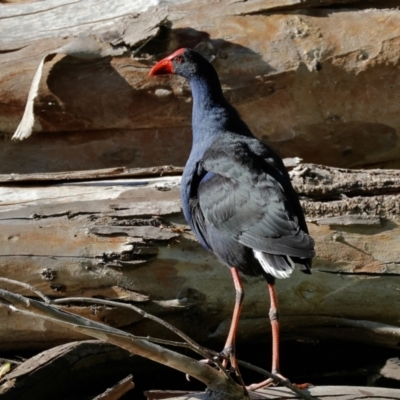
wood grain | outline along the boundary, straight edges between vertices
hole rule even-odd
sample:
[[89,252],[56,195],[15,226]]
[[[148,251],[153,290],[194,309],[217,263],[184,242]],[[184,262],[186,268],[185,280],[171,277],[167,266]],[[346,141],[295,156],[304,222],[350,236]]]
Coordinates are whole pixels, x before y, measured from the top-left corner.
[[[198,244],[182,217],[179,199],[179,175],[155,178],[92,180],[64,183],[40,181],[7,183],[0,186],[0,275],[30,283],[52,298],[75,296],[101,297],[135,302],[146,311],[161,316],[198,340],[224,341],[229,326],[234,294],[229,271]],[[399,246],[398,171],[351,171],[312,165],[300,165],[292,172],[294,185],[302,195],[302,204],[306,212],[311,235],[315,238],[317,253],[311,277],[296,270],[291,278],[277,282],[283,332],[286,337],[321,337],[353,339],[396,347],[400,339],[397,307],[391,306],[398,301],[400,283]],[[0,326],[1,348],[44,347],[83,336],[37,320],[31,322],[29,331],[26,319],[0,309],[0,317],[6,322]],[[240,328],[240,340],[269,339],[267,292],[265,282],[259,278],[244,277],[245,303]],[[112,307],[90,307],[72,302],[71,307],[76,313],[126,329],[139,335],[170,335],[139,315]],[[1,286],[27,294],[25,290],[2,284]],[[384,207],[389,201],[397,206],[392,208]],[[330,189],[326,181],[337,182]],[[46,342],[41,336],[46,331]],[[361,177],[365,184],[359,185]]]

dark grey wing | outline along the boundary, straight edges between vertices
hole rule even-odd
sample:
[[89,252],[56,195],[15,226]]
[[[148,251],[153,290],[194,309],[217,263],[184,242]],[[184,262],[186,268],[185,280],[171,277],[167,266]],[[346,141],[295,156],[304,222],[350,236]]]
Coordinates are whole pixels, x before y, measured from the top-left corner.
[[304,220],[303,215],[299,215],[298,199],[292,188],[287,174],[276,170],[262,155],[256,153],[245,143],[236,142],[232,144],[228,143],[214,146],[205,154],[202,161],[202,168],[208,172],[200,182],[197,192],[199,204],[205,225],[211,224],[219,230],[228,234],[239,242],[255,250],[272,254],[304,258],[315,256],[313,240],[301,226],[299,219]]
[[212,247],[209,242],[209,238],[207,233],[207,229],[205,219],[200,207],[199,202],[197,197],[195,197],[190,199],[189,204],[191,211],[191,219],[190,223],[192,231],[193,231],[203,247],[212,252]]
[[188,176],[183,175],[181,185],[182,206],[185,217],[191,228],[194,233],[203,247],[212,252],[212,247],[209,240],[204,216],[200,208],[198,196],[198,189],[202,180],[207,173],[207,171],[203,170],[198,163],[193,165]]

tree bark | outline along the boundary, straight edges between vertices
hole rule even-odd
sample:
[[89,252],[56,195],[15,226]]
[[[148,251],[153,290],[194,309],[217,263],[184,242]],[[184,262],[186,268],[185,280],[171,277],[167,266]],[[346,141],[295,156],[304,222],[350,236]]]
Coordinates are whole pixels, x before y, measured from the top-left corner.
[[[234,298],[234,292],[229,271],[198,244],[182,217],[179,201],[179,176],[153,176],[161,171],[168,175],[168,168],[139,170],[148,177],[116,179],[107,171],[108,180],[85,180],[85,173],[69,174],[70,182],[55,182],[57,174],[42,176],[40,181],[29,181],[28,175],[23,182],[3,183],[0,187],[0,276],[27,282],[53,298],[77,296],[100,297],[136,303],[147,312],[160,316],[198,341],[205,342],[211,339],[223,342],[228,331]],[[398,256],[400,174],[395,170],[344,170],[307,164],[300,165],[291,171],[294,186],[301,196],[311,234],[316,240],[317,255],[311,277],[295,271],[290,279],[277,282],[283,334],[286,338],[310,337],[341,338],[396,347],[400,341],[400,331],[397,307],[400,270]],[[53,324],[9,313],[0,306],[0,340],[2,350],[21,348],[44,348],[83,336]],[[266,285],[262,278],[244,277],[245,299],[238,340],[269,339],[268,305]],[[131,311],[103,306],[87,306],[71,301],[68,310],[134,333],[139,336],[173,338],[172,334]],[[2,287],[33,296],[30,292],[1,282]],[[136,171],[123,171],[133,175]],[[92,170],[90,179],[96,174]],[[121,171],[115,171],[118,178]]]

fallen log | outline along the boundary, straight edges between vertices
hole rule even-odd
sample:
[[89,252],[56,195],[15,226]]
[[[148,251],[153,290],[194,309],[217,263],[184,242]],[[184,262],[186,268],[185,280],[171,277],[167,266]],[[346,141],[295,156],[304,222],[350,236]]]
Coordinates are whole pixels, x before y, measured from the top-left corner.
[[[301,156],[305,161],[348,167],[379,165],[394,168],[399,165],[399,122],[397,69],[399,65],[400,12],[394,1],[364,2],[325,0],[226,1],[167,1],[168,7],[147,9],[144,2],[115,1],[113,7],[92,0],[83,7],[71,0],[2,5],[0,56],[0,156],[1,160],[0,173],[18,173],[83,170],[120,167],[149,167],[156,163],[183,166],[190,146],[191,95],[188,86],[179,78],[148,80],[147,73],[156,60],[179,47],[186,46],[195,47],[212,60],[221,78],[226,96],[235,105],[258,137],[273,144],[284,156]],[[38,66],[46,58],[36,100],[32,99],[35,118],[32,137],[18,144],[9,140],[19,125],[26,105],[30,86]],[[47,59],[46,54],[57,54]]]
[[[307,390],[307,392],[317,399],[332,400],[337,400],[338,396],[342,400],[359,400],[363,399],[367,400],[372,398],[394,400],[400,398],[400,390],[387,388],[367,387],[339,386],[317,386]],[[250,400],[263,400],[298,399],[298,396],[285,388],[277,387],[262,389],[250,394]],[[147,400],[167,399],[172,400],[201,400],[209,398],[207,393],[179,393],[155,391],[149,391],[147,394]]]
[[[26,282],[52,298],[75,297],[97,297],[135,303],[145,311],[162,317],[198,341],[217,340],[221,342],[225,339],[230,319],[234,295],[229,273],[213,256],[201,248],[183,220],[179,203],[179,176],[151,177],[138,179],[116,179],[70,182],[41,181],[4,183],[0,185],[0,276]],[[291,172],[294,185],[301,195],[311,234],[316,240],[317,255],[311,277],[296,271],[292,278],[277,282],[280,303],[283,335],[287,338],[308,338],[321,337],[363,341],[395,348],[400,341],[400,329],[396,304],[400,282],[400,270],[398,258],[399,214],[399,171],[363,171],[338,169],[307,164],[298,166]],[[47,348],[70,340],[81,339],[81,335],[47,322],[8,313],[5,308],[0,307],[0,349],[5,350],[20,348]],[[71,301],[66,309],[81,315],[140,335],[170,338],[171,334],[140,315],[116,307],[89,305]],[[246,277],[244,281],[246,295],[239,335],[241,341],[269,339],[268,306],[265,283],[262,279]],[[1,287],[31,296],[33,294],[12,285],[0,282]]]

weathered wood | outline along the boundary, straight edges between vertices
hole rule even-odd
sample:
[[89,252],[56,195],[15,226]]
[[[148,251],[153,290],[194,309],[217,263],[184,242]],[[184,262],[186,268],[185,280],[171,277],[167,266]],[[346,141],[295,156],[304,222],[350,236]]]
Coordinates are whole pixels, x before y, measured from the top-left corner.
[[[27,282],[51,297],[83,296],[108,298],[135,302],[146,311],[162,317],[198,340],[206,341],[210,338],[223,342],[229,326],[234,294],[229,271],[197,243],[182,218],[179,201],[179,176],[157,178],[86,181],[71,183],[3,184],[0,189],[0,276]],[[396,347],[400,340],[397,304],[400,284],[399,249],[399,215],[398,172],[392,171],[349,171],[312,165],[303,165],[293,171],[293,183],[301,194],[311,233],[316,240],[317,254],[311,277],[295,271],[292,277],[278,282],[283,337],[319,337],[352,339]],[[41,348],[84,337],[50,323],[9,314],[0,306],[0,345],[2,349]],[[265,282],[260,278],[244,277],[246,297],[239,333],[241,341],[257,338],[269,339],[268,304]],[[143,317],[126,310],[102,306],[90,306],[72,302],[69,311],[125,329],[141,336],[172,336]],[[0,283],[2,287],[34,296],[12,285]],[[326,182],[337,182],[329,188]],[[358,184],[361,178],[368,184]]]
[[134,369],[138,358],[124,350],[104,342],[92,340],[87,341],[70,343],[47,350],[27,360],[0,380],[0,394],[3,400],[21,398],[39,399],[60,397],[60,394],[83,398],[89,394],[96,395],[102,390]]
[[388,195],[392,193],[396,194],[400,192],[400,170],[373,169],[363,170],[355,169],[333,168],[326,166],[310,164],[302,164],[295,167],[290,173],[293,184],[300,195],[304,193],[308,198],[326,200],[330,200],[339,199],[344,196],[348,197],[378,195]]
[[[169,165],[167,166],[144,168],[131,168],[121,167],[96,170],[81,171],[37,173],[17,174],[0,174],[0,183],[27,182],[27,183],[41,181],[45,182],[76,181],[102,179],[133,178],[155,177],[177,175],[182,174],[183,170],[183,167],[177,167]],[[302,160],[296,157],[294,158],[287,158],[283,160],[285,166],[289,168],[296,167]]]
[[116,400],[120,399],[123,395],[132,389],[133,389],[134,385],[132,381],[133,376],[129,374],[129,376],[125,378],[112,387],[108,389],[102,394],[98,396],[97,396],[92,400]]
[[[396,389],[372,387],[338,386],[319,386],[308,389],[307,392],[317,399],[330,400],[336,400],[339,398],[345,400],[356,400],[376,398],[394,400],[400,398],[400,390]],[[253,400],[294,399],[298,399],[297,395],[282,387],[270,387],[272,388],[261,389],[250,394],[250,399]],[[204,400],[209,398],[209,393],[188,393],[184,395],[174,395],[172,391],[169,395],[167,391],[164,397],[161,392],[148,392],[147,396],[148,400],[164,399],[177,400]]]
[[[120,167],[146,167],[156,164],[184,165],[190,145],[190,91],[180,78],[148,79],[147,72],[156,59],[179,46],[192,46],[212,57],[222,80],[226,96],[234,103],[257,136],[274,144],[283,156],[301,156],[305,161],[350,167],[372,165],[398,166],[400,125],[398,121],[399,87],[396,70],[399,62],[400,10],[390,8],[398,4],[388,0],[377,3],[364,2],[357,7],[375,6],[383,9],[320,9],[315,6],[352,3],[352,1],[223,1],[196,1],[174,5],[171,0],[168,8],[147,11],[138,16],[150,3],[116,1],[112,7],[102,3],[79,12],[80,19],[76,20],[76,3],[66,0],[51,8],[52,1],[2,6],[0,56],[0,130],[3,140],[0,147],[1,173],[65,171]],[[76,35],[89,33],[98,39],[98,52],[83,47],[67,56],[58,55],[46,63],[35,103],[36,122],[32,139],[17,144],[8,141],[20,122],[34,72],[44,55],[72,43]],[[104,45],[114,54],[115,58],[102,57]],[[101,58],[84,60],[72,56],[88,54]]]
[[131,168],[121,167],[98,170],[47,173],[15,174],[0,174],[0,183],[15,182],[32,182],[41,181],[45,182],[74,181],[102,179],[133,178],[154,177],[176,175],[183,173],[183,167],[165,166],[160,167],[144,168]]
[[[245,400],[243,388],[234,381],[226,371],[222,373],[209,365],[160,345],[148,340],[100,323],[60,310],[52,304],[46,302],[33,300],[6,290],[0,289],[0,299],[9,305],[8,309],[12,312],[35,316],[45,321],[52,321],[57,324],[118,346],[128,351],[182,372],[200,381],[211,391],[221,394],[226,393],[229,400]],[[196,345],[196,352],[209,356]],[[185,342],[193,342],[187,335]],[[299,389],[293,388],[296,393]],[[185,336],[182,332],[179,336]],[[313,400],[308,398],[304,400]]]
[[[52,37],[55,32],[61,34],[78,34],[87,29],[95,30],[99,28],[104,29],[104,21],[117,21],[127,16],[133,16],[137,18],[138,14],[145,11],[155,3],[137,1],[133,3],[128,3],[122,0],[115,0],[112,7],[105,7],[94,0],[86,0],[86,6],[80,9],[79,21],[76,21],[77,6],[70,0],[47,0],[46,3],[34,2],[20,6],[14,6],[2,7],[2,13],[1,18],[3,19],[2,30],[6,35],[2,40],[3,44],[11,44],[20,41],[35,41],[39,38],[45,38]],[[306,8],[316,6],[327,6],[333,4],[345,4],[354,3],[359,0],[277,0],[266,2],[261,0],[251,1],[249,5],[239,4],[233,0],[229,0],[214,8],[220,12],[224,8],[224,13],[228,15],[245,13],[264,12],[280,9]],[[191,2],[187,0],[166,0],[162,3],[172,6],[176,3],[175,12],[180,9],[184,13],[199,8],[204,12],[204,8],[210,6],[210,2],[206,0],[193,2],[182,9],[180,5]],[[46,28],[51,23],[54,31],[50,33]],[[42,14],[40,21],[35,17],[38,13]],[[139,28],[137,34],[144,35]],[[17,18],[20,24],[14,25]],[[147,18],[139,18],[140,22]],[[24,12],[21,19],[20,11]],[[227,4],[232,7],[226,8]],[[54,19],[55,15],[59,18]]]

